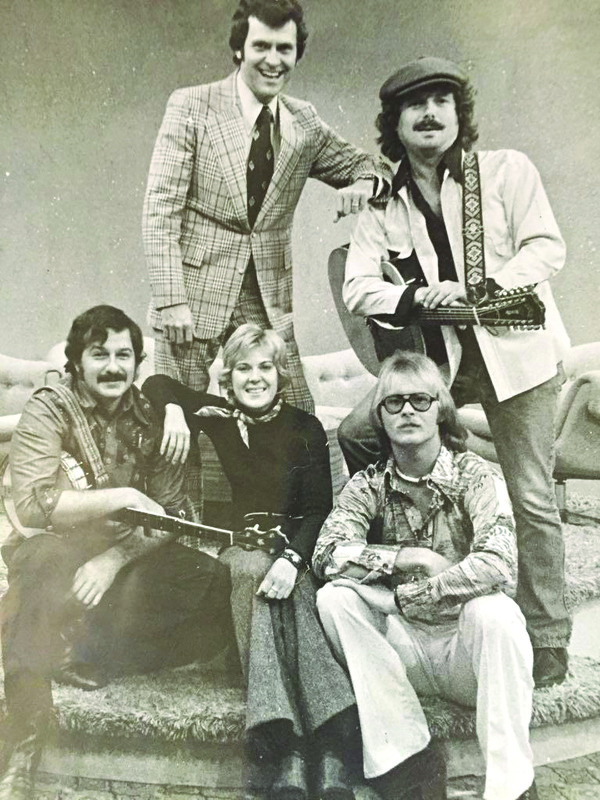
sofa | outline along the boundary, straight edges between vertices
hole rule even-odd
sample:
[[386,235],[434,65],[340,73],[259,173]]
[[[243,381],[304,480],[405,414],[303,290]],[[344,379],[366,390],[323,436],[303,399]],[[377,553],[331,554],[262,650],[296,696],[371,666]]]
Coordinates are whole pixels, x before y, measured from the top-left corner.
[[0,355],[0,462],[8,452],[12,433],[25,403],[36,388],[59,378],[62,373],[48,360],[27,360]]
[[[561,510],[565,504],[565,484],[568,479],[600,479],[600,343],[594,342],[573,347],[564,362],[566,381],[560,394],[557,420],[555,476]],[[328,433],[334,488],[336,494],[342,488],[347,476],[336,436],[337,427],[346,414],[373,386],[376,379],[361,363],[351,348],[337,352],[303,357],[302,361],[307,381],[316,403],[316,412]],[[54,346],[43,360],[24,360],[0,355],[0,458],[8,452],[11,435],[18,420],[20,411],[35,388],[58,379],[64,366],[64,341]],[[468,406],[460,410],[461,419],[469,431],[468,447],[494,463],[498,461],[484,413],[479,406]],[[227,501],[228,486],[208,437],[201,436],[200,447],[208,466],[205,475],[205,496],[210,500]],[[137,383],[141,384],[153,370],[154,340],[146,336],[145,347],[147,357],[142,364]],[[218,392],[217,379],[221,363],[218,359],[212,366],[210,390]]]

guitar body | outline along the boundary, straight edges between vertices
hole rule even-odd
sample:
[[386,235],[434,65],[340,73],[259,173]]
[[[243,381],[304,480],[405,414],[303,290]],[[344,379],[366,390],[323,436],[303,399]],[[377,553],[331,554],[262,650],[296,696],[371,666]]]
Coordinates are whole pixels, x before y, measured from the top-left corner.
[[[398,327],[382,321],[369,318],[368,323],[379,360],[383,360],[398,350],[406,350],[426,354],[426,344],[420,327],[415,324],[410,324],[403,327]],[[427,284],[421,268],[414,252],[406,259],[395,258],[389,261],[381,261],[381,268],[384,281],[397,285],[406,286],[412,285],[423,286]]]
[[[366,318],[366,324],[371,334],[370,342],[365,341],[364,327],[360,323],[361,318],[348,311],[343,302],[342,293],[348,249],[347,245],[333,251],[329,260],[329,280],[338,313],[348,339],[355,352],[365,367],[374,374],[378,374],[381,361],[399,349],[427,354],[422,327],[459,326],[509,327],[517,329],[530,329],[544,327],[546,309],[531,285],[511,290],[503,290],[486,297],[475,306],[466,305],[431,309],[415,308],[408,325],[398,327],[377,317]],[[381,260],[382,280],[398,285],[426,286],[427,282],[414,252],[408,258],[400,259],[390,252],[388,260]]]

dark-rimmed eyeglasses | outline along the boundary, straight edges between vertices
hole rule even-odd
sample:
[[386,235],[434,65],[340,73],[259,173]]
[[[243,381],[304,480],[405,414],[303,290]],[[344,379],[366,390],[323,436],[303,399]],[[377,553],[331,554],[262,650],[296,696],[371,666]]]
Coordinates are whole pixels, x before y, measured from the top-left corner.
[[431,396],[425,393],[413,393],[405,395],[397,394],[386,396],[380,403],[380,409],[382,405],[389,414],[397,414],[401,412],[407,402],[415,411],[422,412],[429,410],[432,404],[437,398]]

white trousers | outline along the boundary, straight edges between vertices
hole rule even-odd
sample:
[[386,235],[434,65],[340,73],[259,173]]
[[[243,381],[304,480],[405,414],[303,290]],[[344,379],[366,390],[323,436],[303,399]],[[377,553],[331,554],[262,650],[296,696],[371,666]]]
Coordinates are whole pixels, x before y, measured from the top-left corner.
[[317,604],[324,628],[337,657],[347,667],[356,697],[362,731],[365,777],[372,778],[385,773],[425,747],[431,738],[417,694],[436,694],[468,706],[475,706],[477,737],[486,762],[485,800],[516,800],[534,780],[533,761],[529,738],[533,686],[532,673],[532,650],[524,618],[515,602],[502,593],[479,597],[464,604],[458,620],[434,626],[407,620],[399,615],[386,615],[372,608],[350,587],[327,584],[318,591]]

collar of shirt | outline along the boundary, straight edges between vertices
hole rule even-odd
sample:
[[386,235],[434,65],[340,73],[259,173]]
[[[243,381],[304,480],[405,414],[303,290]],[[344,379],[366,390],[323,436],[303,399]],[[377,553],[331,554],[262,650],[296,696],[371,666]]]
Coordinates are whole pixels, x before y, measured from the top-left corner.
[[[114,416],[121,416],[130,410],[132,410],[137,419],[145,426],[150,425],[150,407],[148,402],[140,396],[139,392],[136,387],[132,386],[127,391],[123,397]],[[74,380],[69,376],[67,385],[72,389],[83,409],[92,413],[98,411],[101,413],[98,402],[94,397],[85,383],[79,380]]]
[[[250,137],[259,114],[263,107],[263,105],[257,98],[241,77],[238,70],[236,78],[237,91],[240,102],[244,124],[247,136]],[[268,105],[272,113],[274,122],[277,125],[279,110],[279,101],[278,96],[275,96]]]
[[[453,502],[457,499],[457,493],[455,483],[453,479],[454,471],[454,453],[442,445],[438,457],[430,474],[428,479],[428,483],[439,490]],[[397,471],[396,464],[392,454],[390,455],[387,462],[384,472],[384,479],[388,487],[403,494],[405,493],[403,485]]]
[[[441,180],[447,170],[451,177],[458,183],[462,183],[462,151],[457,140],[446,152],[439,166]],[[405,157],[401,162],[395,175],[392,182],[392,195],[397,194],[403,186],[408,185],[412,177],[409,158]]]

